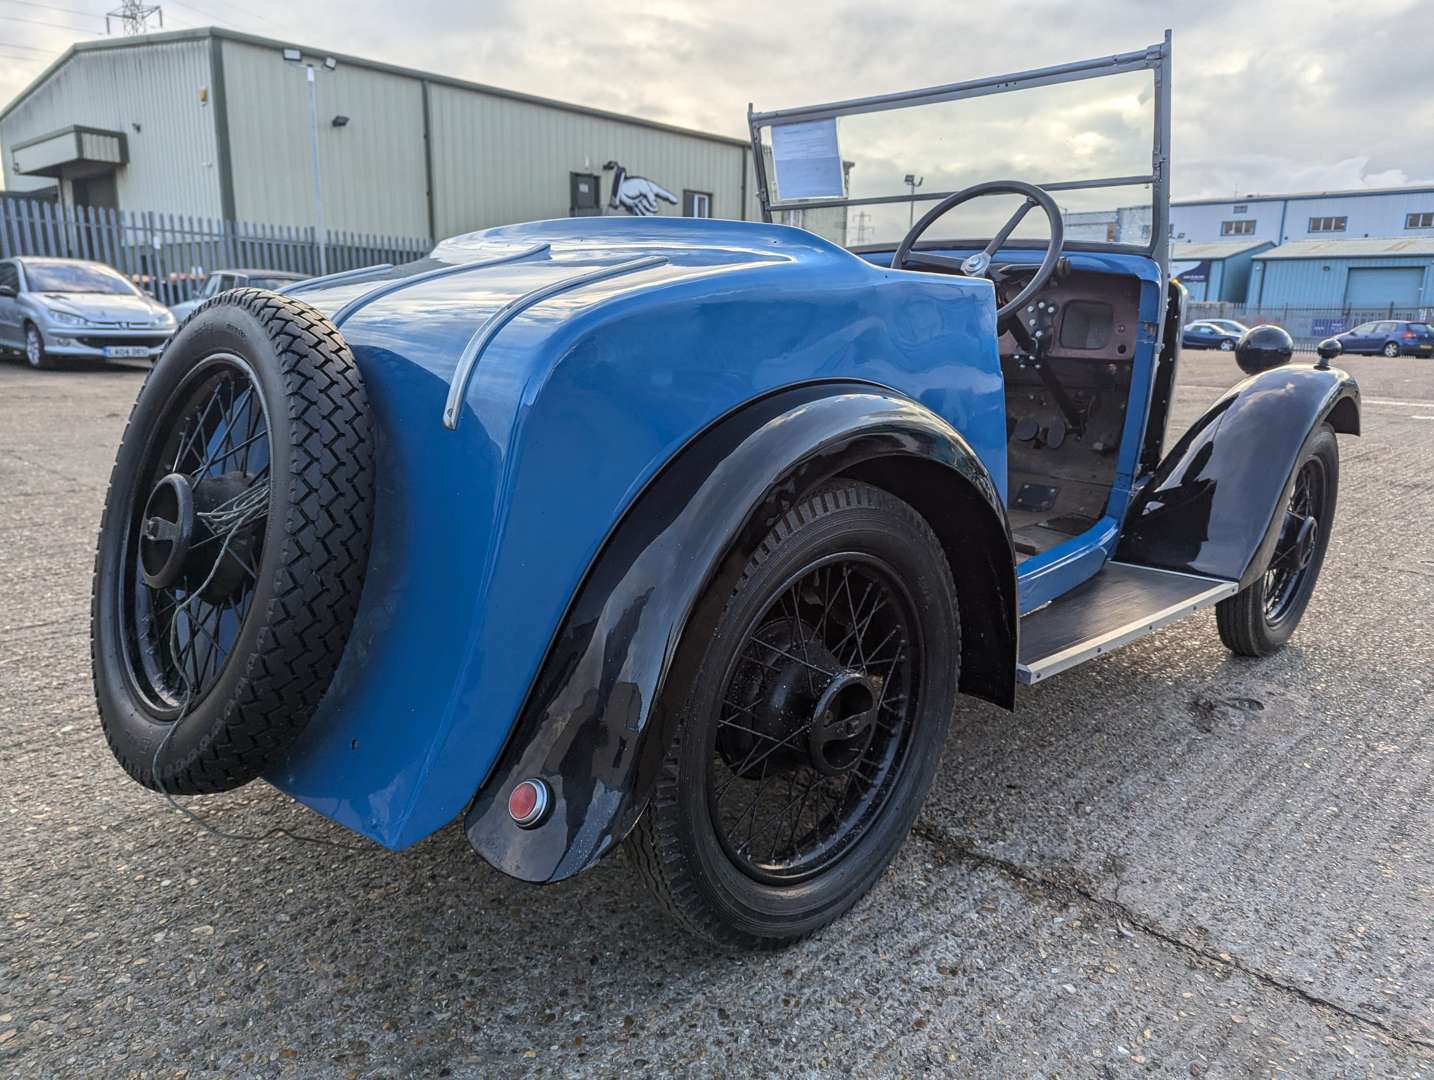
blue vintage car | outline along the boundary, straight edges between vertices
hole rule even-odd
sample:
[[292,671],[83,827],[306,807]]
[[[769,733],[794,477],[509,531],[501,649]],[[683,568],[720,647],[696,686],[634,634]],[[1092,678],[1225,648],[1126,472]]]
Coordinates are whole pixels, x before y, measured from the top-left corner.
[[[1234,653],[1263,657],[1290,639],[1312,594],[1331,531],[1338,481],[1337,433],[1359,433],[1358,388],[1329,362],[1292,367],[1290,338],[1275,327],[1246,334],[1237,357],[1248,373],[1179,438],[1166,438],[1184,303],[1167,267],[1169,39],[1145,50],[1030,73],[750,117],[764,222],[600,217],[508,226],[447,240],[419,263],[341,274],[274,292],[244,288],[214,296],[187,320],[141,390],[114,467],[94,574],[93,663],[103,731],[133,778],[168,795],[224,791],[259,777],[378,844],[401,850],[459,817],[474,849],[502,872],[536,883],[568,879],[622,845],[665,908],[694,933],[730,947],[769,948],[813,932],[846,911],[882,873],[911,827],[935,774],[958,692],[1013,708],[1019,684],[1036,683],[1209,605]],[[900,243],[852,252],[771,217],[893,200],[832,190],[833,119],[1113,72],[1152,76],[1157,134],[1150,173],[1043,186],[1005,179],[937,194]],[[1066,242],[1052,191],[1132,184],[1154,190],[1152,242],[1144,247]],[[1016,220],[975,241],[927,240],[932,225],[963,204],[1001,194],[1048,219],[1048,240],[1012,240]]]

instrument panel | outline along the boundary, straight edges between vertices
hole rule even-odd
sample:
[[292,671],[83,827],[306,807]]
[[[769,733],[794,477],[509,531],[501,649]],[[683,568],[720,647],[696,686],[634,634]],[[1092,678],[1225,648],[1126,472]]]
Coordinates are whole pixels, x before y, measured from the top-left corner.
[[[1074,271],[1063,275],[1057,274],[1016,315],[1034,338],[1043,342],[1048,357],[1113,362],[1130,361],[1134,356],[1138,337],[1139,283],[1128,278],[1095,272]],[[1008,331],[1001,335],[999,345],[1002,356],[1022,351]]]

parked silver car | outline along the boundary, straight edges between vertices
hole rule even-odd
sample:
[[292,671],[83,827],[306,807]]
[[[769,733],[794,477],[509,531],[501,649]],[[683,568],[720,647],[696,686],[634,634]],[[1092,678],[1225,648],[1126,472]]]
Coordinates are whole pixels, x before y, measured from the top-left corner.
[[306,275],[288,272],[262,269],[230,269],[214,271],[209,275],[201,292],[192,299],[173,305],[170,310],[180,322],[208,298],[221,292],[240,287],[252,287],[277,291],[284,286],[305,279]]
[[44,368],[63,357],[101,359],[152,359],[158,356],[176,328],[176,319],[165,306],[145,295],[115,270],[98,263],[69,259],[24,257],[0,260],[0,350],[19,350],[32,367]]

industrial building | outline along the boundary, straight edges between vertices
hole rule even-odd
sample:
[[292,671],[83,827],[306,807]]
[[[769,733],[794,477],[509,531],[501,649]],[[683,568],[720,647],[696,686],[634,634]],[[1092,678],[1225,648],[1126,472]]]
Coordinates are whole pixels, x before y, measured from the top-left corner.
[[1434,237],[1434,186],[1413,186],[1401,188],[1361,189],[1281,195],[1248,195],[1227,199],[1201,199],[1174,201],[1171,205],[1172,241],[1200,242],[1235,238],[1270,241],[1280,245],[1295,241],[1402,237],[1407,238]]
[[1255,256],[1274,247],[1270,241],[1224,240],[1201,243],[1175,243],[1170,246],[1170,267],[1172,276],[1186,287],[1190,300],[1196,302],[1213,301],[1245,303]]
[[[0,113],[5,187],[12,193],[56,193],[63,203],[290,226],[316,226],[321,211],[324,228],[415,238],[443,237],[491,225],[572,215],[639,213],[737,218],[758,217],[750,145],[742,139],[710,134],[217,28],[198,29],[74,44]],[[820,232],[844,243],[845,214],[816,224]]]
[[1296,241],[1274,247],[1254,255],[1245,301],[1250,306],[1269,310],[1287,306],[1327,308],[1366,313],[1410,313],[1409,317],[1420,317],[1434,306],[1434,235],[1418,238]]

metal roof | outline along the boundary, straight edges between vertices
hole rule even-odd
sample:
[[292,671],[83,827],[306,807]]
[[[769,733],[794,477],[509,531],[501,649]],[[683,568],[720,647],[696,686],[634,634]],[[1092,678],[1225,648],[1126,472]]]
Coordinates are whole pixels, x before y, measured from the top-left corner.
[[1226,197],[1210,197],[1173,200],[1171,206],[1217,205],[1252,202],[1278,202],[1338,197],[1357,197],[1402,194],[1434,193],[1434,185],[1416,185],[1400,187],[1367,188],[1276,194],[1243,194]]
[[710,133],[510,90],[470,81],[283,41],[212,26],[119,38],[78,42],[70,46],[0,111],[0,121],[4,119],[57,70],[74,56],[84,52],[141,47],[183,41],[222,39],[274,49],[297,48],[309,56],[333,57],[341,64],[369,69],[566,111],[746,148],[751,146],[746,139]]
[[1257,260],[1283,259],[1371,257],[1434,257],[1434,236],[1406,238],[1365,238],[1338,240],[1309,240],[1293,241],[1254,256]]
[[1222,259],[1236,256],[1257,249],[1274,246],[1272,240],[1236,239],[1202,242],[1173,244],[1170,251],[1170,260],[1193,260]]

